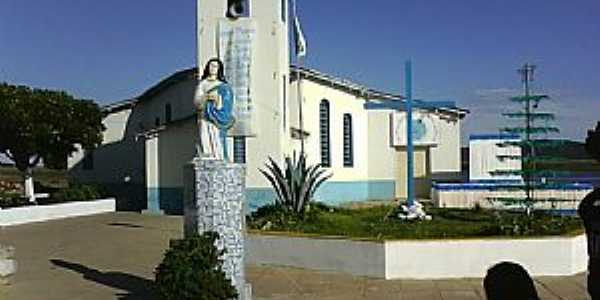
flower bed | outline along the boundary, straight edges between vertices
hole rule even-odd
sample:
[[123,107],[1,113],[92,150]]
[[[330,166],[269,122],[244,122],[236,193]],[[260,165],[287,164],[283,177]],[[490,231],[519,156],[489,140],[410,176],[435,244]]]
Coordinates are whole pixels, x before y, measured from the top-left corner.
[[355,209],[327,207],[320,204],[313,204],[308,212],[303,216],[299,216],[281,208],[272,206],[261,208],[250,217],[247,223],[249,229],[267,232],[287,232],[291,234],[305,234],[327,236],[338,236],[355,239],[368,240],[422,239],[467,238],[498,237],[532,237],[566,235],[576,235],[583,232],[583,225],[579,218],[573,217],[559,217],[541,213],[530,219],[521,213],[480,209],[447,209],[430,207],[426,208],[427,213],[433,216],[433,221],[415,222],[402,221],[395,217],[398,212],[394,206],[384,205]]
[[394,206],[388,205],[356,209],[332,208],[314,203],[304,216],[299,216],[278,207],[264,207],[248,218],[249,236],[247,242],[247,261],[252,264],[272,264],[390,279],[409,278],[417,279],[483,277],[489,267],[501,261],[514,261],[523,265],[534,275],[571,275],[585,271],[587,258],[586,251],[586,242],[581,221],[574,217],[563,217],[539,214],[529,218],[520,213],[479,209],[446,209],[427,207],[426,211],[434,216],[432,221],[404,222],[395,217],[397,211]]

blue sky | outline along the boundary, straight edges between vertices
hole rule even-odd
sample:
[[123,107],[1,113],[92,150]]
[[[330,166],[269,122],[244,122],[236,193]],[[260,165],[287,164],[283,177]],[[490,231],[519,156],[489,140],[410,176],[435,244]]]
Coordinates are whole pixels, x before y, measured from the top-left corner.
[[[600,93],[596,90],[600,83],[600,2],[595,0],[517,0],[489,1],[372,0],[368,1],[330,0],[298,0],[298,9],[308,43],[308,66],[382,90],[403,93],[403,62],[410,57],[413,61],[415,89],[414,94],[416,98],[454,101],[473,112],[464,120],[463,138],[472,133],[493,133],[506,124],[499,113],[517,108],[505,99],[520,92],[520,81],[516,69],[525,62],[538,64],[535,91],[547,93],[555,99],[541,107],[557,113],[561,134],[554,137],[582,140],[587,130],[600,120]],[[176,71],[195,65],[195,0],[171,1],[129,0],[79,1],[71,0],[41,1],[3,0],[0,16],[0,81],[65,90],[78,97],[94,99],[103,104],[137,96],[153,84]]]

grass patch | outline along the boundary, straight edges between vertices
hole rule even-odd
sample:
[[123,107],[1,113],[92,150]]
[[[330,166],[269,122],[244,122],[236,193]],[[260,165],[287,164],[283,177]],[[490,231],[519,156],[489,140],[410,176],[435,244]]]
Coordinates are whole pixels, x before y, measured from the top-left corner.
[[538,163],[537,168],[541,170],[561,171],[568,172],[591,172],[600,173],[600,162],[593,159],[573,159],[571,160],[567,160],[555,162],[548,162]]
[[442,239],[446,238],[455,239],[493,237],[533,237],[553,235],[575,235],[583,232],[583,225],[579,218],[571,217],[558,217],[540,213],[536,214],[533,218],[527,218],[523,214],[479,209],[446,209],[430,207],[426,208],[427,213],[433,216],[433,221],[416,221],[408,222],[399,220],[395,216],[397,212],[395,206],[385,205],[357,209],[328,207],[321,204],[312,204],[310,210],[302,217],[293,214],[279,207],[271,206],[261,208],[247,219],[248,229],[269,233],[284,232],[291,235],[339,236],[347,238],[366,240],[425,239]]

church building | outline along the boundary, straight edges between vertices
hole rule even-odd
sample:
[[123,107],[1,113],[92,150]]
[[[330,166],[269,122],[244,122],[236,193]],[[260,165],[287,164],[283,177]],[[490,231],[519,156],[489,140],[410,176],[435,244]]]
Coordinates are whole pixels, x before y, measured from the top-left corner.
[[[404,103],[404,96],[377,90],[310,68],[291,65],[289,28],[294,23],[290,19],[286,0],[246,0],[246,6],[239,16],[232,17],[226,0],[198,0],[197,14],[198,66],[177,72],[163,79],[137,97],[105,106],[105,130],[103,145],[91,152],[80,151],[69,159],[69,174],[80,182],[99,184],[118,197],[118,209],[145,210],[155,213],[181,214],[183,205],[183,166],[194,157],[197,132],[196,116],[193,100],[199,72],[210,58],[218,57],[225,63],[225,78],[232,85],[236,100],[244,104],[239,121],[245,125],[245,133],[227,138],[227,146],[232,162],[246,164],[246,193],[249,212],[274,200],[275,193],[259,170],[264,168],[269,157],[282,164],[284,157],[300,152],[302,139],[309,164],[320,164],[334,175],[316,192],[315,200],[331,204],[371,200],[386,200],[406,197],[406,144],[405,113],[392,104]],[[413,124],[415,135],[415,174],[417,196],[429,198],[432,178],[460,173],[460,124],[469,111],[448,103],[442,106],[415,109]],[[369,103],[380,103],[383,109],[370,109]]]

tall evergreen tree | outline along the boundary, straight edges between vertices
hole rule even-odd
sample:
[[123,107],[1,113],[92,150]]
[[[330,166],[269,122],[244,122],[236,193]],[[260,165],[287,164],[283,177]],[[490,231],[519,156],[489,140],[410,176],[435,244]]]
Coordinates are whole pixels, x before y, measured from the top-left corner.
[[490,199],[508,204],[516,204],[524,208],[528,215],[531,215],[535,201],[559,201],[559,199],[540,199],[535,196],[535,191],[541,188],[546,188],[550,186],[543,178],[552,175],[551,171],[538,169],[538,163],[561,160],[557,157],[536,155],[541,148],[554,148],[563,146],[564,141],[554,140],[546,138],[548,134],[560,132],[559,128],[552,125],[556,115],[549,112],[539,111],[542,102],[551,98],[547,95],[533,93],[531,87],[536,66],[526,63],[518,71],[521,75],[523,86],[523,95],[510,98],[511,102],[521,105],[519,110],[502,114],[507,118],[517,122],[516,126],[500,128],[502,132],[521,136],[520,142],[504,142],[498,146],[517,146],[521,148],[521,155],[515,156],[499,156],[500,160],[509,159],[521,160],[521,170],[497,170],[492,173],[499,175],[520,175],[523,180],[523,185],[516,188],[524,191],[524,197],[504,197]]

